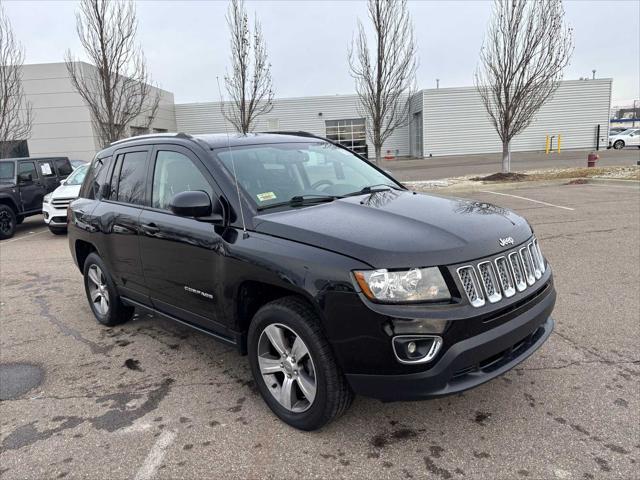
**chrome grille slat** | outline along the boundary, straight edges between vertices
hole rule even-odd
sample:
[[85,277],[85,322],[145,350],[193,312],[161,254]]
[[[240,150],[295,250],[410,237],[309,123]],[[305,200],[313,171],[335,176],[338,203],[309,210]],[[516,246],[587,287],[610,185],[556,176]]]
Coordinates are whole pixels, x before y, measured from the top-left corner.
[[500,257],[495,260],[496,268],[504,296],[508,298],[515,294],[515,286],[513,278],[506,257]]
[[473,264],[461,266],[456,270],[464,292],[472,306],[477,308],[483,306],[488,302],[495,303],[505,298],[513,297],[517,292],[522,292],[541,278],[546,270],[546,266],[537,239],[533,238],[531,241],[494,259],[485,259]]
[[482,307],[485,303],[484,296],[475,271],[472,266],[465,266],[458,269],[458,275],[462,283],[465,292],[472,306],[477,307]]
[[534,269],[529,251],[526,246],[519,249],[520,260],[522,261],[524,274],[528,285],[532,285],[535,281]]
[[498,283],[497,277],[494,271],[492,263],[488,261],[477,264],[477,267],[480,273],[480,278],[483,284],[488,299],[490,303],[495,303],[503,298]]

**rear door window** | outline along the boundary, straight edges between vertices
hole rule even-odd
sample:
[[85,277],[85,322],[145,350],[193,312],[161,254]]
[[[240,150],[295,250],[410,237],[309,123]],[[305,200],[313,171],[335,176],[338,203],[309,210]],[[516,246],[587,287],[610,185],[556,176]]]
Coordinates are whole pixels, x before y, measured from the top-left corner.
[[13,181],[15,172],[14,163],[9,161],[5,162],[0,162],[0,181]]
[[40,168],[40,170],[44,178],[45,177],[52,177],[56,175],[55,170],[53,164],[53,162],[49,160],[40,160],[38,161]]
[[139,151],[137,152],[128,152],[118,156],[118,160],[114,172],[114,178],[117,178],[117,184],[115,192],[115,199],[112,195],[111,199],[119,202],[140,205],[144,205],[147,173],[146,164],[148,153],[147,151]]

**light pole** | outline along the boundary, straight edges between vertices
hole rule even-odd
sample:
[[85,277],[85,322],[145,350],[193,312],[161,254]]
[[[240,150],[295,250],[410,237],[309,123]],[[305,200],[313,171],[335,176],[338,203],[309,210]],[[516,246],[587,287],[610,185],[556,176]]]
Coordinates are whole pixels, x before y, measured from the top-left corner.
[[439,89],[439,83],[440,79],[438,78],[436,78],[436,88]]

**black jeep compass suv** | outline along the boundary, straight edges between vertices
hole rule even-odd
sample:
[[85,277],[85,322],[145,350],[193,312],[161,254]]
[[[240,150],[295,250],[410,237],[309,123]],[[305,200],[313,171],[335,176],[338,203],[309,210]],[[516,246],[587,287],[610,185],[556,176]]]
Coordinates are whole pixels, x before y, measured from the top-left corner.
[[490,204],[412,193],[380,169],[340,145],[305,133],[232,135],[163,134],[138,137],[114,143],[94,158],[77,200],[69,208],[69,238],[71,253],[84,276],[85,292],[97,321],[110,326],[129,320],[136,308],[183,323],[234,346],[247,355],[258,389],[275,414],[290,425],[307,430],[317,429],[347,410],[355,392],[388,401],[433,398],[473,388],[509,370],[533,353],[550,336],[554,323],[550,316],[556,297],[550,268],[527,221],[510,211]]

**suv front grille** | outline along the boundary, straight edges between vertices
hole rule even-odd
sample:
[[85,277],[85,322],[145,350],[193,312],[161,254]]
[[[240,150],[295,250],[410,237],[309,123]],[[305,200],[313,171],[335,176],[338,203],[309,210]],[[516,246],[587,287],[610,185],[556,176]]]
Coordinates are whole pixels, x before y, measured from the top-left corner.
[[59,198],[51,200],[51,203],[54,207],[60,209],[65,208],[69,207],[67,206],[76,198]]
[[473,265],[465,265],[457,269],[457,273],[467,297],[472,306],[479,307],[485,305],[485,298],[491,303],[496,303],[505,298],[513,297],[517,291],[521,292],[541,278],[546,269],[545,263],[537,241],[534,237],[531,242],[492,260],[488,259],[483,260]]

